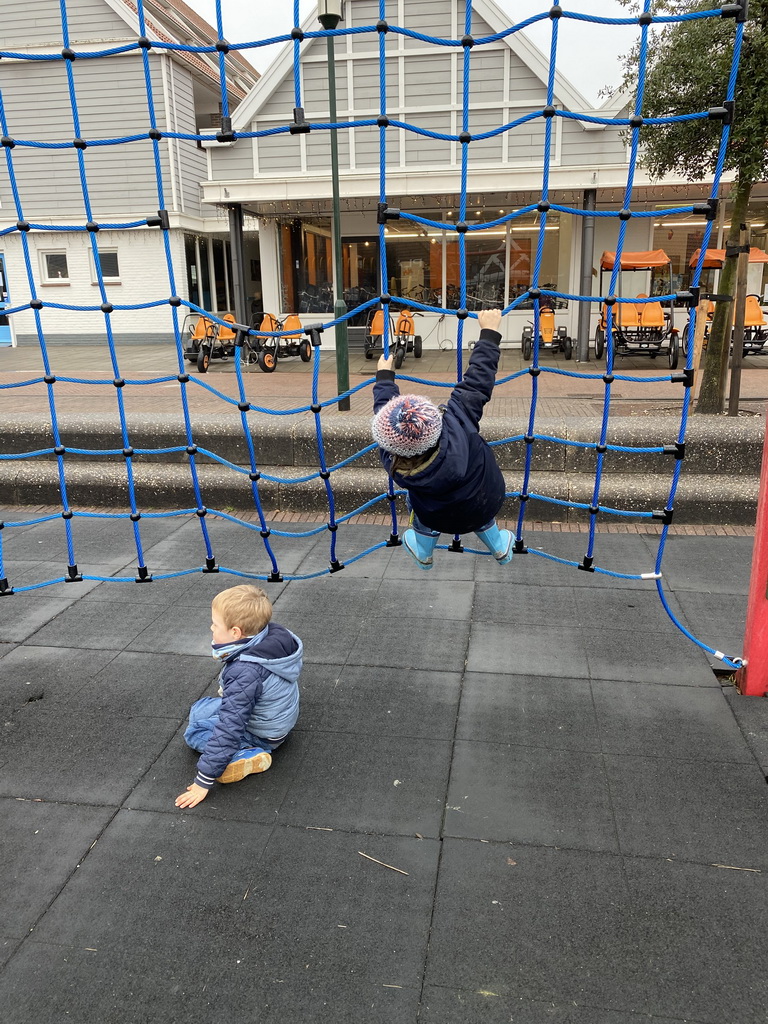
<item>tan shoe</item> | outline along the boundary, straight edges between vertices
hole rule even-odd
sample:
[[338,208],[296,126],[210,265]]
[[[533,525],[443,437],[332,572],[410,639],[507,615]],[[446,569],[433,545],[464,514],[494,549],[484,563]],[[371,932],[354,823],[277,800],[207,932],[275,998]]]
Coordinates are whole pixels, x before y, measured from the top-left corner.
[[216,781],[223,783],[229,783],[239,781],[249,775],[264,772],[270,768],[272,761],[271,754],[267,751],[256,748],[250,748],[242,751],[232,760],[223,773]]

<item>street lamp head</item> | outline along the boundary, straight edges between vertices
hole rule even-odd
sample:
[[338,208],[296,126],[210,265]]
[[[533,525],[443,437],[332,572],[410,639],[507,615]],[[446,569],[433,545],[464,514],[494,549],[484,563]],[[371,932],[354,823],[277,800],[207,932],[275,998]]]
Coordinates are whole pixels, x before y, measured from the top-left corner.
[[343,0],[318,0],[318,6],[317,17],[323,28],[327,30],[334,30],[343,18]]

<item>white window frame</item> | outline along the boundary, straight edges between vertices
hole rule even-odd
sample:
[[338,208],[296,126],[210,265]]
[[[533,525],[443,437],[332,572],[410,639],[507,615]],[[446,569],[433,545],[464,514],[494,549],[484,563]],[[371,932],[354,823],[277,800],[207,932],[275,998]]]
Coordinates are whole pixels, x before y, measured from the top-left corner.
[[[120,262],[118,253],[119,251],[117,247],[107,247],[98,249],[100,258],[109,253],[114,253],[118,258],[118,272],[117,276],[111,277],[106,275],[103,271],[103,265],[102,270],[103,282],[106,284],[121,284],[120,269]],[[89,249],[89,261],[91,276],[91,284],[98,285],[98,279],[93,248]]]
[[[71,282],[68,260],[69,253],[67,249],[45,249],[39,251],[41,283],[45,285],[62,286],[69,286]],[[65,257],[67,264],[67,278],[61,278],[49,277],[48,268],[47,256],[61,256]]]

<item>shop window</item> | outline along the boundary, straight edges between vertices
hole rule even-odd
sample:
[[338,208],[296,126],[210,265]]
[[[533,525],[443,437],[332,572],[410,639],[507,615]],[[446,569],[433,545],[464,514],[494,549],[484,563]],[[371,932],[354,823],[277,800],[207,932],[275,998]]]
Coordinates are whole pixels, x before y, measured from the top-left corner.
[[411,222],[403,222],[398,227],[390,226],[386,232],[386,246],[388,289],[390,294],[412,299],[427,305],[439,305],[442,273],[442,249],[439,235],[429,233],[418,225]]
[[40,253],[42,283],[47,284],[69,284],[69,277],[67,255],[65,251],[45,251]]

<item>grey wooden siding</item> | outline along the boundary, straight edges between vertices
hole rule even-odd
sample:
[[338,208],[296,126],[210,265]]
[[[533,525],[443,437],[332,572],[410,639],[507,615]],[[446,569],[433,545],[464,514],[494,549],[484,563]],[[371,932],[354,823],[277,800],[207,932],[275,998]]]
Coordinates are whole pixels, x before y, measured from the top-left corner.
[[[451,3],[446,3],[438,8],[427,0],[408,0],[404,8],[404,14],[403,27],[416,32],[435,38],[452,38],[451,31]],[[405,49],[411,49],[430,45],[420,40],[415,40],[405,36]],[[459,32],[458,38],[464,33]],[[446,52],[451,53],[449,48]]]
[[[59,0],[2,0],[0,11],[3,26],[0,35],[0,49],[12,51],[20,47],[42,47],[54,44],[61,45],[63,36]],[[130,31],[126,23],[102,0],[69,0],[67,10],[70,44],[76,49],[76,43],[129,38]]]
[[428,55],[413,56],[405,60],[404,73],[405,107],[424,106],[434,104],[446,106],[450,104],[454,87],[451,56],[448,52],[441,51]]
[[[406,164],[415,166],[437,164],[448,166],[450,162],[452,142],[448,141],[426,137],[409,132],[404,132],[406,152]],[[420,126],[436,132],[447,134],[451,133],[451,119],[448,113],[437,113],[427,117],[417,119]]]
[[563,124],[562,164],[568,166],[587,166],[598,165],[602,163],[626,163],[626,148],[620,137],[621,129],[608,126],[603,131],[584,131],[577,122],[570,119],[564,119]]
[[[183,199],[184,213],[195,215],[209,211],[210,207],[202,206],[200,199],[200,183],[207,178],[207,158],[204,150],[198,148],[195,142],[179,141],[173,144],[178,150],[178,157],[174,162],[174,172],[178,178]],[[194,102],[193,79],[187,68],[171,62],[173,85],[171,97],[176,113],[176,122],[175,129],[180,132],[194,134],[197,130]],[[170,207],[171,197],[166,186],[166,202]],[[161,99],[157,96],[156,103]]]

